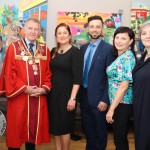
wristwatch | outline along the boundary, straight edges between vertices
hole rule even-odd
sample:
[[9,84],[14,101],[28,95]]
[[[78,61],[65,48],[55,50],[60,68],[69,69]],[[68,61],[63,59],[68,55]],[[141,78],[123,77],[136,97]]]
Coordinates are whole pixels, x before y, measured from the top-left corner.
[[68,100],[75,100],[77,99],[72,97]]

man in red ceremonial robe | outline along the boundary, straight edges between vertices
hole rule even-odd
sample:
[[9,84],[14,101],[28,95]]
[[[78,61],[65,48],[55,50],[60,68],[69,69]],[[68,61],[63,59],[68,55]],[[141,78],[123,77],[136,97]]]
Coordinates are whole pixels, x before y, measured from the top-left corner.
[[24,142],[27,150],[35,150],[35,144],[38,144],[50,142],[48,115],[47,102],[45,94],[51,89],[51,72],[49,68],[50,55],[50,51],[44,44],[40,43],[35,39],[40,35],[41,31],[40,22],[36,19],[30,18],[26,21],[24,30],[25,34],[25,38],[17,41],[11,44],[8,48],[5,58],[1,76],[0,77],[0,95],[6,95],[7,99],[7,124],[6,139],[6,143],[8,147],[8,150],[19,150]]

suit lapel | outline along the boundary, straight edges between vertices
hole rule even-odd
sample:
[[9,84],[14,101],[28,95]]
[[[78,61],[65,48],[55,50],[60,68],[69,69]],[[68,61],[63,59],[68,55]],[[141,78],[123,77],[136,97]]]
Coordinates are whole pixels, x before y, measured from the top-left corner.
[[104,43],[104,41],[102,39],[101,41],[97,48],[93,57],[90,69],[91,69],[95,61],[99,55],[99,54],[103,47]]
[[86,44],[84,50],[83,48],[83,53],[85,56],[85,53],[87,49],[87,48],[90,43]]
[[150,58],[149,58],[145,61],[144,61],[146,53],[145,51],[139,61],[135,67],[132,72],[133,74],[143,66],[150,61]]

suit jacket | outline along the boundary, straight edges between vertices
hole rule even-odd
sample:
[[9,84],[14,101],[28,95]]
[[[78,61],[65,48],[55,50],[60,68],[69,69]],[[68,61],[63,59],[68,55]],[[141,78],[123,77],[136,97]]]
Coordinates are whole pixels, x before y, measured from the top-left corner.
[[[88,84],[87,91],[88,99],[90,106],[95,107],[97,107],[100,101],[102,101],[108,104],[109,104],[108,87],[108,82],[107,78],[106,69],[111,63],[114,59],[112,52],[112,45],[111,45],[107,43],[102,40],[101,41],[98,46],[93,57],[91,65],[89,72],[88,79]],[[81,46],[81,48],[80,48],[83,53],[84,56],[85,52],[86,51],[89,44],[89,43],[86,44]],[[82,88],[84,87],[81,87],[81,96],[80,103],[84,103],[84,99],[85,99],[84,95],[82,95]]]

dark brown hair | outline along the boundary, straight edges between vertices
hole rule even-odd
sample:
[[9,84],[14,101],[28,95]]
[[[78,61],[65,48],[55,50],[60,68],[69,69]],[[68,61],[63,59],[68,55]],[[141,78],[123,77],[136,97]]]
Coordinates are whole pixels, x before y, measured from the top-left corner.
[[131,48],[131,50],[135,57],[136,59],[135,51],[134,50],[135,40],[135,36],[134,32],[131,28],[123,26],[118,28],[117,28],[114,34],[113,41],[113,48],[112,49],[114,57],[117,58],[118,56],[118,50],[116,48],[114,43],[116,35],[120,33],[127,33],[130,39],[133,39],[133,41],[130,46]]
[[[55,32],[55,37],[57,34],[58,28],[61,27],[65,27],[66,29],[69,33],[69,35],[73,35],[71,34],[71,30],[69,26],[70,25],[68,25],[65,23],[61,23],[56,27]],[[52,57],[53,59],[56,55],[56,54],[58,51],[60,47],[60,43],[57,42],[57,45],[54,53]],[[71,40],[70,43],[71,45]]]
[[102,23],[103,25],[103,21],[102,17],[98,16],[94,15],[96,16],[92,16],[88,18],[88,25],[90,21],[95,20],[100,20]]

